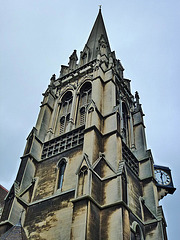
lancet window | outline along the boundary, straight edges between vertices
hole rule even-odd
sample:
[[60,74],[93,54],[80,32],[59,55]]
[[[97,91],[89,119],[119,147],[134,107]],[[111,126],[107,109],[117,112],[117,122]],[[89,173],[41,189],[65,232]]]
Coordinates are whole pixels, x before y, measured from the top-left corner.
[[137,225],[136,228],[135,236],[135,240],[142,240],[143,239],[142,232],[141,231],[143,230],[141,230],[139,225]]
[[133,231],[131,233],[131,240],[144,240],[143,234],[142,230],[140,226],[137,222],[134,221],[132,224],[132,229]]
[[91,83],[87,82],[88,83],[85,83],[82,87],[80,91],[79,108],[78,121],[78,125],[82,126],[83,125],[85,124],[86,114],[88,106],[89,105],[91,101],[91,97],[92,87]]
[[60,113],[60,134],[62,134],[66,132],[66,129],[70,119],[71,108],[72,106],[72,101],[73,97],[71,92],[69,90],[63,97],[61,102]]
[[82,167],[79,173],[79,177],[78,192],[78,196],[81,196],[85,194],[86,193],[87,183],[87,177],[88,173],[87,168],[85,165],[84,167]]
[[64,158],[63,160],[60,161],[58,165],[58,171],[59,169],[58,178],[58,184],[57,188],[61,190],[62,190],[62,188],[64,177],[65,170],[66,166],[66,162]]
[[122,114],[123,124],[122,128],[123,134],[123,138],[126,144],[129,145],[129,135],[128,122],[129,118],[128,117],[128,113],[127,108],[125,104],[126,103],[122,103]]
[[141,235],[139,226],[136,227],[135,239],[137,240],[141,240]]
[[127,181],[126,176],[123,172],[122,177],[122,199],[127,205]]

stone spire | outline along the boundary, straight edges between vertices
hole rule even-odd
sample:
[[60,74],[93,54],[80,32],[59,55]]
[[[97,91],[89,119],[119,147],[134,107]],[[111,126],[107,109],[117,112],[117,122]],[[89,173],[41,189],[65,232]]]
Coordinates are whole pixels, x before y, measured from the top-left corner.
[[99,12],[93,27],[88,39],[88,40],[81,54],[82,57],[86,52],[88,48],[89,53],[88,54],[87,53],[88,57],[87,61],[90,61],[96,58],[98,53],[99,53],[101,47],[106,48],[106,52],[108,55],[111,51],[109,42],[105,27],[101,11],[101,7],[99,10]]

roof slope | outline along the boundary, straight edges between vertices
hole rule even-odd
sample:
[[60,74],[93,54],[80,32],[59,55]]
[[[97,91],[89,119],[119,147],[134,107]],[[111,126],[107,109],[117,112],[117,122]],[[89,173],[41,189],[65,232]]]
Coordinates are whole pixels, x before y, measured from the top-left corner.
[[17,223],[19,224],[17,224],[9,229],[8,231],[1,236],[0,240],[27,240],[27,238],[24,230],[21,224]]

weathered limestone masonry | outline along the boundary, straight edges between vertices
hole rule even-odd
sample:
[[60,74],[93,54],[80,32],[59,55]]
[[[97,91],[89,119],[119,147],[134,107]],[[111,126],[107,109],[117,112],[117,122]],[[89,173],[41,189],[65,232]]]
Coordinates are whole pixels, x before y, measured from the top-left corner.
[[76,51],[70,56],[68,66],[61,66],[60,75],[57,79],[54,74],[44,95],[36,125],[29,134],[17,177],[5,201],[5,205],[0,224],[0,231],[2,235],[18,222],[21,215],[21,223],[28,239],[33,240],[59,239],[64,240],[140,240],[154,240],[167,239],[166,232],[166,224],[162,209],[158,202],[166,193],[173,193],[174,189],[169,167],[154,166],[153,158],[150,150],[147,150],[143,113],[138,94],[132,95],[130,87],[130,80],[123,78],[123,67],[111,49],[100,10],[88,40],[80,56],[79,63]]

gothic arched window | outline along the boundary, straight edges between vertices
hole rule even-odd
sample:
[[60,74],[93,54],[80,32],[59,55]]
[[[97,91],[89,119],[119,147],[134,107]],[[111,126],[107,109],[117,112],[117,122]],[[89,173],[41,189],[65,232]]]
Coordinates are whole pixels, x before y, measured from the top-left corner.
[[142,231],[139,225],[137,223],[136,227],[135,236],[135,240],[142,240],[143,238],[143,236]]
[[91,101],[91,97],[92,87],[91,83],[87,82],[88,83],[85,83],[82,87],[80,91],[79,107],[78,120],[78,125],[80,125],[80,126],[85,124],[85,119],[88,106],[89,105]]
[[135,238],[137,240],[141,240],[141,236],[140,227],[137,225],[136,229]]
[[136,240],[144,240],[143,233],[143,232],[139,224],[135,221],[132,223],[132,229],[133,231],[131,233],[131,239]]
[[58,184],[57,188],[61,190],[62,188],[64,177],[65,170],[66,166],[66,162],[64,159],[60,161],[58,165],[59,172],[58,179]]
[[127,181],[126,176],[123,172],[122,177],[122,199],[127,205]]
[[128,122],[128,113],[127,108],[125,104],[126,103],[122,103],[122,111],[123,127],[122,126],[123,134],[123,138],[126,144],[128,145],[129,143],[129,137]]
[[68,91],[63,97],[61,101],[60,114],[60,128],[59,133],[62,134],[66,132],[66,130],[68,123],[70,119],[70,116],[72,104],[72,98],[73,100],[72,92]]
[[80,171],[79,173],[79,177],[78,190],[78,196],[80,196],[84,195],[87,191],[86,192],[87,184],[87,173],[88,175],[87,167],[85,166],[83,166]]

